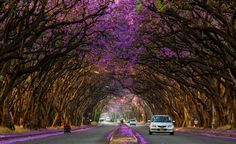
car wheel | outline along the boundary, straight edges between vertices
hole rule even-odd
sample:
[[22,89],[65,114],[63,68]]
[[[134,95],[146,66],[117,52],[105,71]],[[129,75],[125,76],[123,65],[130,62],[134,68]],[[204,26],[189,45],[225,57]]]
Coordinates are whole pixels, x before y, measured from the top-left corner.
[[149,135],[152,135],[152,132],[149,131]]
[[174,132],[171,132],[170,135],[174,135]]

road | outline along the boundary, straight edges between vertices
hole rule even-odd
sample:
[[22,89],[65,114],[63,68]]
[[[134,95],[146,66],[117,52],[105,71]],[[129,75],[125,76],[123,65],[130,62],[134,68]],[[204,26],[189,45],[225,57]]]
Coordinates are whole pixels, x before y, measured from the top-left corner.
[[14,144],[105,144],[107,134],[116,126],[112,125],[105,125],[107,126],[102,126],[97,128],[91,129],[85,131],[77,132],[73,132],[70,134],[65,134],[54,136],[49,137],[40,139],[36,139],[29,141],[19,142]]
[[186,133],[180,132],[175,132],[175,135],[163,134],[157,134],[149,135],[148,132],[148,127],[146,126],[139,126],[135,127],[131,127],[139,133],[146,139],[149,144],[236,144],[236,139],[228,139],[212,137],[204,136],[193,134]]

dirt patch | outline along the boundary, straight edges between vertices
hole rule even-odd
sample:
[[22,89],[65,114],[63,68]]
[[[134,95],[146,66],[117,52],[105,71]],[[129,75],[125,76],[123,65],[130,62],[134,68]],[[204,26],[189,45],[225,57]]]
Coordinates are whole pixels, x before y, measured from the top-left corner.
[[119,127],[114,130],[116,131],[114,131],[112,136],[109,142],[109,144],[138,144],[138,141],[132,129],[126,125],[120,125]]
[[138,144],[137,140],[135,136],[130,136],[132,137],[128,136],[130,137],[123,136],[122,137],[118,137],[112,138],[112,141],[111,139],[110,144]]

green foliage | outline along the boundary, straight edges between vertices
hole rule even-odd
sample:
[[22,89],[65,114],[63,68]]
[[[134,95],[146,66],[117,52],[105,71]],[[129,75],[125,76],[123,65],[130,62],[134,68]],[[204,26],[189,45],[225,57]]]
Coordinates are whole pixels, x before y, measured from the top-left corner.
[[102,113],[96,113],[95,120],[97,123],[99,121],[100,115]]
[[208,0],[208,4],[210,5],[214,5],[216,3],[212,0]]
[[163,0],[156,0],[156,4],[159,11],[164,11],[166,9],[167,5],[164,1],[163,3]]
[[50,110],[50,114],[53,115],[57,112],[55,105],[52,105]]
[[136,7],[137,10],[140,11],[142,7],[142,4],[137,4]]

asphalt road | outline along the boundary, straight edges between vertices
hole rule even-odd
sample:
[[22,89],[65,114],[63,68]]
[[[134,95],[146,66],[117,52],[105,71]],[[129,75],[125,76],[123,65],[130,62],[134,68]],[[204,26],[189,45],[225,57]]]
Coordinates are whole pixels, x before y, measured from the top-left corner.
[[[63,134],[40,139],[37,139],[29,141],[19,142],[15,144],[105,144],[107,135],[112,129],[116,127],[115,125],[103,125],[105,126],[100,126],[100,127],[87,130],[78,132],[72,132],[72,134]],[[146,140],[147,140],[148,144],[236,144],[236,139],[230,139],[213,137],[205,136],[194,134],[179,132],[175,132],[175,135],[163,134],[157,134],[149,135],[148,132],[148,127],[146,126],[132,126],[132,128],[142,135]]]
[[114,128],[116,127],[114,126],[103,126],[96,128],[87,130],[85,131],[77,132],[73,132],[70,134],[65,134],[54,136],[49,137],[40,139],[36,139],[29,141],[19,142],[14,144],[105,144],[106,140],[106,137],[109,132],[110,131]]
[[205,136],[194,134],[179,132],[175,132],[175,135],[163,134],[157,134],[149,135],[148,132],[148,127],[146,126],[139,126],[135,127],[131,127],[139,133],[147,140],[148,144],[236,144],[236,139],[229,139],[213,137]]

